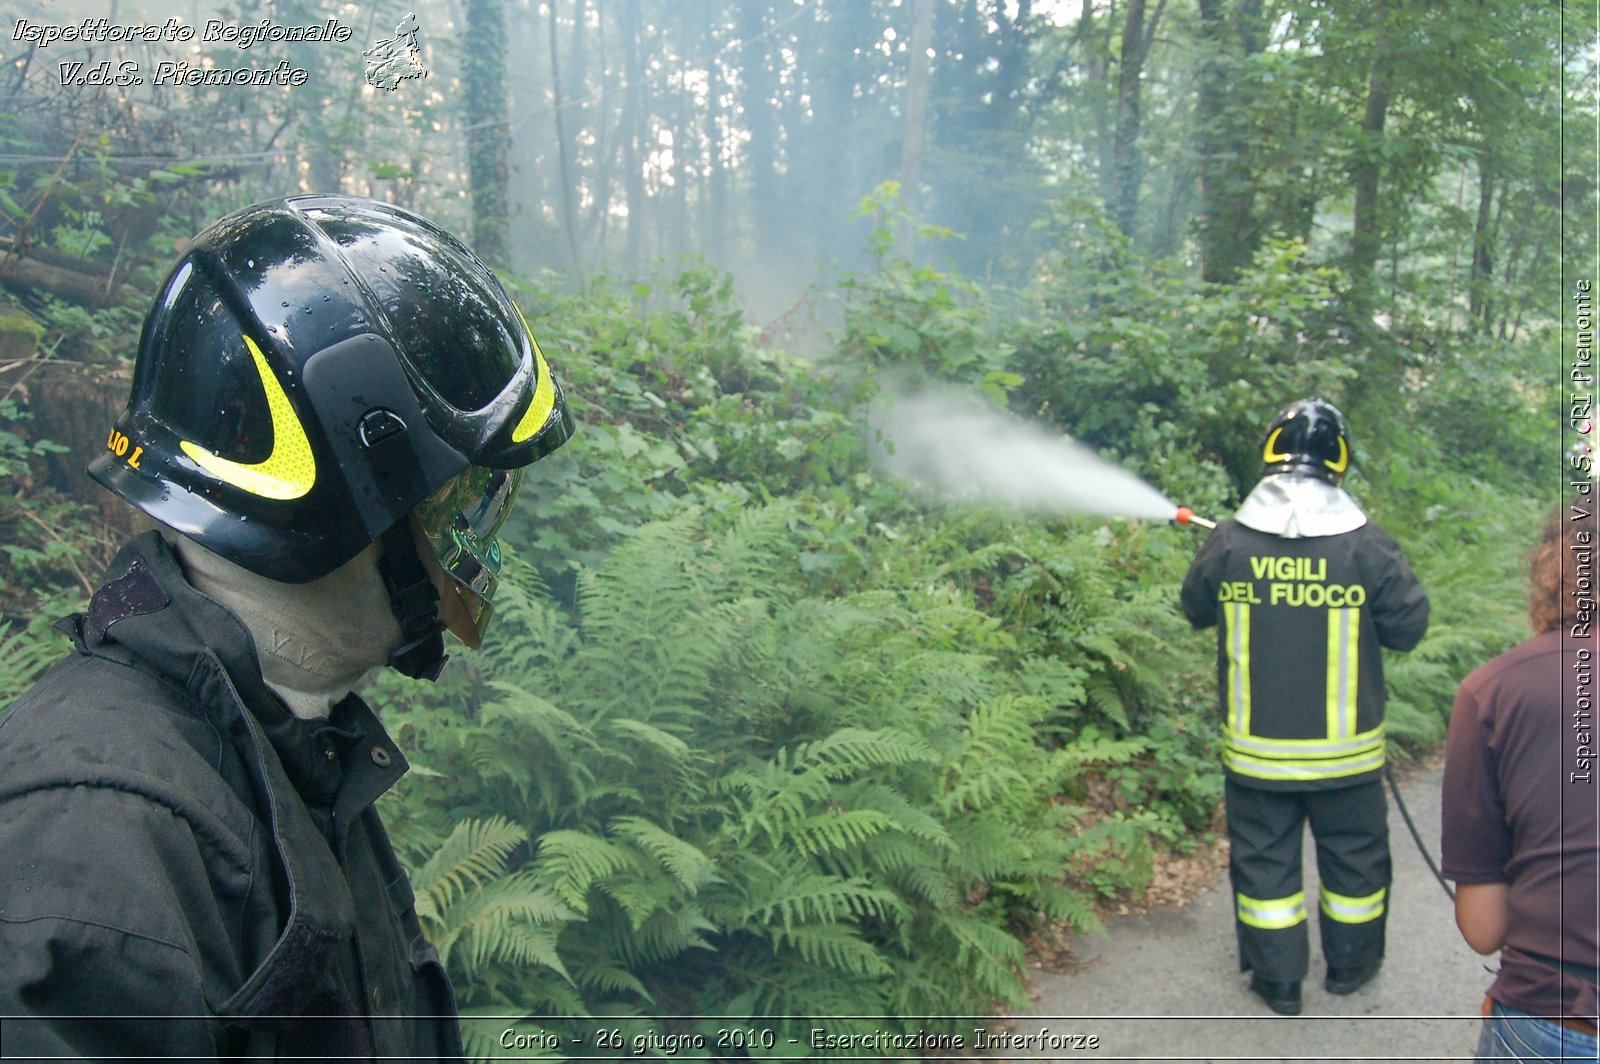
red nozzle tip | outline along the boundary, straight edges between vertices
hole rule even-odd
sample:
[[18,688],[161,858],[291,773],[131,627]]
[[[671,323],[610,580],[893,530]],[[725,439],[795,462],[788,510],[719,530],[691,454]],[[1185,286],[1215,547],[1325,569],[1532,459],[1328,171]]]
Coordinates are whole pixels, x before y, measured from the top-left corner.
[[1191,522],[1194,517],[1193,510],[1187,507],[1179,506],[1176,512],[1175,519],[1176,523],[1183,524],[1187,524]]

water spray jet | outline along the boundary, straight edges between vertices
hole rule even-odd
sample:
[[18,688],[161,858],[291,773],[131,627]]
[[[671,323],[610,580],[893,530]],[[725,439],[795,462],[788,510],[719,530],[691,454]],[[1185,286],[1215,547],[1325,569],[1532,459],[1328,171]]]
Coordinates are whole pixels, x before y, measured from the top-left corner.
[[908,394],[887,394],[868,417],[875,431],[875,460],[893,475],[950,504],[1002,504],[1030,513],[1052,516],[1083,514],[1193,524],[1210,529],[1216,524],[1179,505],[1131,472],[1105,460],[1084,445],[990,406],[972,393],[934,385]]

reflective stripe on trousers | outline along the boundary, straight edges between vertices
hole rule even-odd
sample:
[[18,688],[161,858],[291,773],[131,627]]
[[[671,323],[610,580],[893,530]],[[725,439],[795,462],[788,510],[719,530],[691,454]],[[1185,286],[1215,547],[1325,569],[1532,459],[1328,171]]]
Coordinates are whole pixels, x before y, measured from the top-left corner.
[[1320,908],[1332,920],[1348,924],[1369,923],[1385,913],[1387,888],[1381,888],[1374,893],[1363,897],[1350,897],[1333,892],[1324,885],[1320,887]]
[[1242,894],[1235,894],[1237,919],[1248,926],[1266,930],[1276,930],[1295,926],[1306,921],[1307,915],[1303,890],[1285,898],[1264,900],[1252,898]]

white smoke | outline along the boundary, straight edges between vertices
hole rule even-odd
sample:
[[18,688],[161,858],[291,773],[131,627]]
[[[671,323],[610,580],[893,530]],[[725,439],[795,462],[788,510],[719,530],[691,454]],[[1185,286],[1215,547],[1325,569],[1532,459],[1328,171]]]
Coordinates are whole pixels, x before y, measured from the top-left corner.
[[1002,504],[1042,515],[1089,514],[1161,520],[1172,520],[1178,506],[1136,475],[1105,461],[1086,446],[994,408],[975,395],[949,388],[926,388],[915,393],[883,397],[868,416],[877,437],[873,455],[883,469],[943,501],[959,504]]

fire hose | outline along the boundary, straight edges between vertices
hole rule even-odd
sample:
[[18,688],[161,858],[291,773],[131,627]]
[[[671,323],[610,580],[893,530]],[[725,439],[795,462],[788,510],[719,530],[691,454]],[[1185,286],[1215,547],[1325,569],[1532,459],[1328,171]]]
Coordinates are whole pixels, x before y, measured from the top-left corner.
[[1441,870],[1429,853],[1402,797],[1390,765],[1386,760],[1384,770],[1397,806],[1408,829],[1422,857],[1447,895],[1453,902],[1456,896],[1454,890],[1443,875]]
[[[1422,857],[1448,897],[1454,902],[1455,892],[1430,854],[1402,797],[1390,765],[1386,760],[1384,768],[1396,805]],[[1208,529],[1214,529],[1217,523],[1197,515],[1188,507],[1179,506],[1173,519],[1177,524],[1192,524]]]

